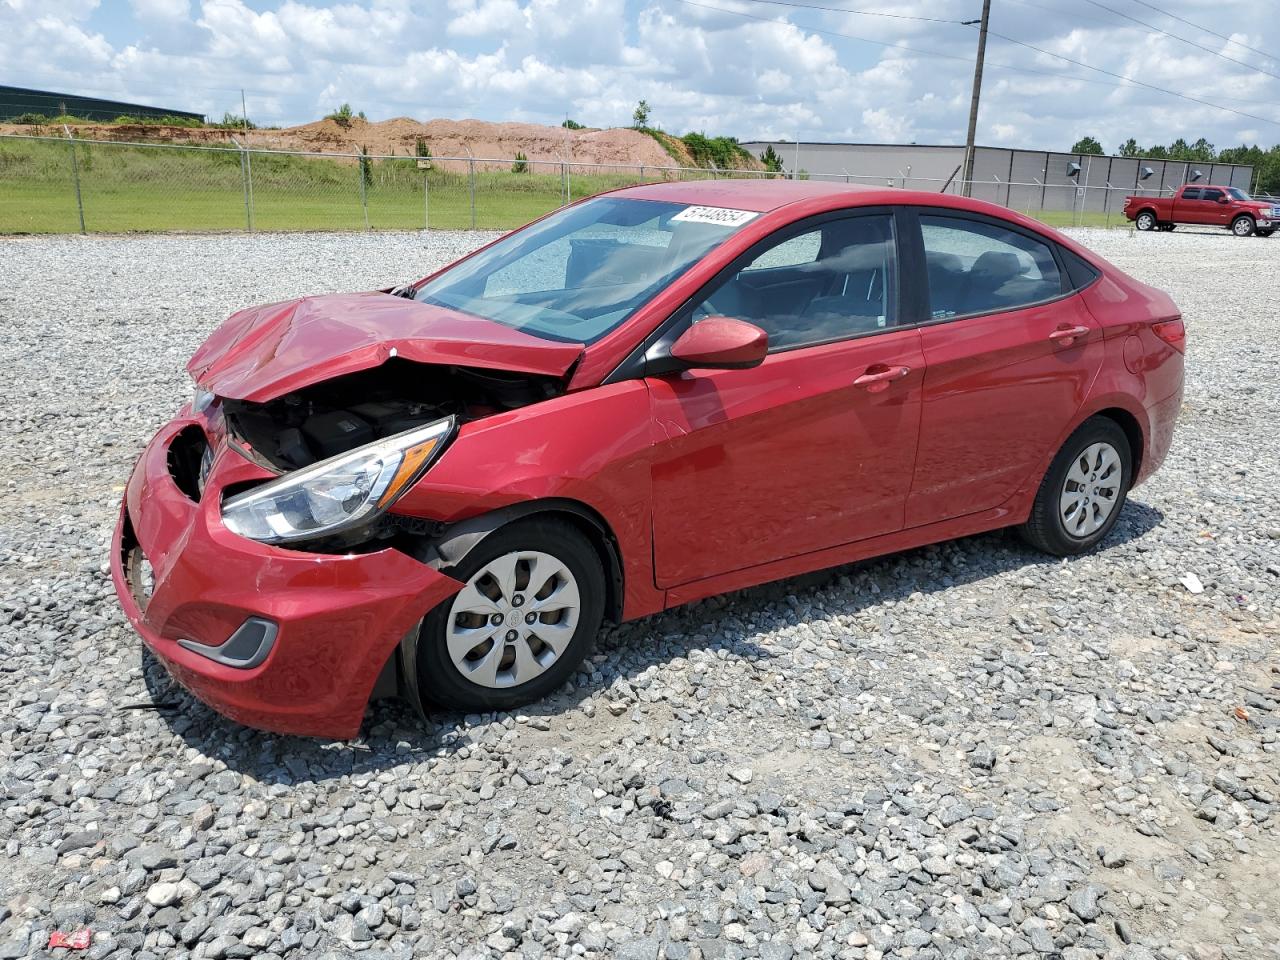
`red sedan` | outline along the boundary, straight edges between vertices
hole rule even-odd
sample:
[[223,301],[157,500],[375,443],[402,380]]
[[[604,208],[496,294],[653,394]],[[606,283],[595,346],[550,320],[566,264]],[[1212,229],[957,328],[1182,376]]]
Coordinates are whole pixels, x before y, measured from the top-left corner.
[[385,292],[313,297],[241,311],[225,322],[192,357],[195,398],[147,446],[128,484],[111,555],[115,585],[129,619],[176,680],[231,719],[278,732],[353,737],[372,694],[399,692],[415,703],[473,710],[507,709],[545,695],[564,682],[590,649],[603,620],[628,620],[721,592],[998,527],[1018,526],[1029,543],[1059,557],[1092,549],[1115,525],[1130,488],[1156,471],[1168,451],[1183,389],[1184,327],[1175,303],[1041,224],[989,204],[938,194],[793,181],[723,181],[639,186],[584,200],[508,235],[427,279]]

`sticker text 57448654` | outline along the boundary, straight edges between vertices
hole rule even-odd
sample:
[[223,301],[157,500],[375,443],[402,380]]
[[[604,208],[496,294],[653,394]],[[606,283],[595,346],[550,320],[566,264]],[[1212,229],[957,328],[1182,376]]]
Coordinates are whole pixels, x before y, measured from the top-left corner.
[[671,222],[690,222],[714,224],[733,227],[740,226],[757,217],[758,212],[708,206],[690,206],[671,218]]

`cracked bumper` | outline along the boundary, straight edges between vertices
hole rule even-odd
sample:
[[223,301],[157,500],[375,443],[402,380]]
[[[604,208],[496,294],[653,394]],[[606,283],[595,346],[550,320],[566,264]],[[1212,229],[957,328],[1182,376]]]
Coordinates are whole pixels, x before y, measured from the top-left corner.
[[[170,468],[169,445],[184,428],[204,423],[184,416],[167,425],[147,446],[128,483],[112,543],[111,566],[114,587],[129,621],[179,684],[221,714],[245,725],[281,733],[340,738],[356,736],[376,680],[400,641],[432,607],[461,589],[461,584],[394,549],[347,555],[315,554],[269,546],[234,535],[222,525],[219,508],[223,487],[269,475],[223,446],[216,455],[200,503],[181,491]],[[220,647],[249,619],[257,617],[274,623],[278,629],[266,658],[251,667],[228,666],[178,644]],[[125,562],[131,551],[140,551],[150,564],[149,597],[139,585],[136,566]]]

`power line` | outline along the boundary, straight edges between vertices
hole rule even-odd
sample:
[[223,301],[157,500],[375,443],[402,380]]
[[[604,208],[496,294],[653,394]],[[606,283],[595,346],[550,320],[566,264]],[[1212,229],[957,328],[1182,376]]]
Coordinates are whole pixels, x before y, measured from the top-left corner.
[[1280,126],[1280,121],[1248,113],[1177,92],[1079,61],[1061,54],[1056,53],[1015,38],[989,30],[990,35],[1074,65],[1125,81],[1129,83],[1184,100],[1224,111],[1253,120]]
[[[1057,72],[986,61],[986,68],[996,68],[1121,89],[1131,84],[1255,120],[1280,126],[1280,121],[1254,115],[1169,90],[1048,51],[1023,41],[989,30],[990,35],[1081,67],[1113,77],[1124,82],[1119,84]],[[975,63],[974,58],[912,47],[905,44],[877,40],[850,34],[782,21],[810,32],[868,43],[887,48],[902,50],[921,56],[954,60],[968,64]],[[780,23],[777,19],[729,9],[691,0],[677,0],[687,5],[766,23]]]
[[812,3],[803,3],[792,0],[748,0],[748,2],[761,3],[794,8],[826,11],[867,16],[890,18],[904,20],[960,25],[965,22],[957,19],[950,19],[876,11],[857,10]]
[[1275,55],[1259,50],[1230,37],[1216,32],[1206,27],[1201,26],[1178,15],[1171,13],[1143,0],[1132,0],[1140,5],[1197,29],[1244,48],[1269,60],[1275,60]]
[[1280,80],[1280,75],[1276,74],[1226,55],[1211,48],[1159,28],[1147,22],[1115,9],[1095,0],[1085,0],[1090,4],[1141,26],[1155,33],[1172,38],[1227,61],[1268,76],[1274,79]]
[[[703,3],[696,0],[677,0],[687,5],[769,24],[785,23],[813,33],[866,43],[892,49],[900,50],[923,57],[948,59],[972,65],[975,60],[971,57],[918,48],[899,43],[877,40],[856,35],[799,24]],[[1055,71],[1043,70],[987,61],[985,66],[1058,79],[1118,88],[1124,85],[1084,77],[1080,77]]]
[[[1068,11],[1048,6],[1028,0],[1010,0],[1019,5],[1033,8],[1074,21],[1085,20],[1114,29],[1115,23],[1097,16],[1091,16],[1074,10]],[[1224,93],[1218,93],[1215,98],[1253,106],[1273,107],[1277,104],[1274,99],[1261,101],[1234,96]],[[1123,87],[1123,84],[1104,84],[1110,86]],[[1084,81],[1088,82],[1100,82],[1098,81]]]

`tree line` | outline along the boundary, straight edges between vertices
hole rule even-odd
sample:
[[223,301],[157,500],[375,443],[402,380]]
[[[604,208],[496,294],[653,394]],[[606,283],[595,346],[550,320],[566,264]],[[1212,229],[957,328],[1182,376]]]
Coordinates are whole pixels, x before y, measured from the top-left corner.
[[[1132,136],[1117,147],[1116,155],[1123,157],[1207,163],[1217,162],[1253,166],[1255,179],[1254,190],[1259,193],[1272,194],[1280,193],[1280,144],[1265,149],[1257,145],[1224,148],[1220,152],[1204,136],[1189,144],[1184,138],[1175,139],[1170,145],[1141,146]],[[1070,152],[1080,154],[1104,155],[1105,151],[1096,137],[1084,136],[1072,146]]]

